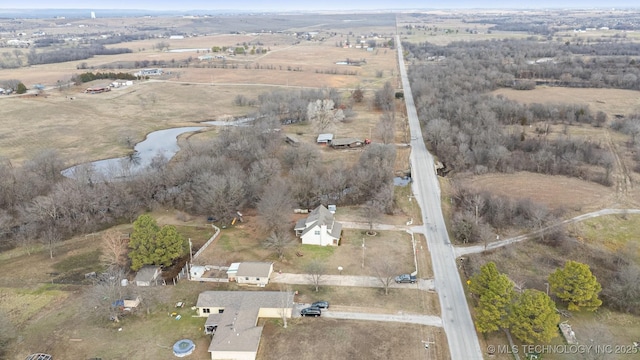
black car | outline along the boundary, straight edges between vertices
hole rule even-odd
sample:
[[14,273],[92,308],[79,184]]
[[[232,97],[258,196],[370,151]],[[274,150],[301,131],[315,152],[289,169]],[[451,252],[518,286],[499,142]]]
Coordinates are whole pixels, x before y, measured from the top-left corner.
[[311,304],[311,307],[313,307],[321,309],[328,309],[329,307],[329,302],[327,301],[318,301]]
[[300,314],[302,315],[300,316],[312,316],[317,317],[321,316],[321,311],[319,308],[313,307],[309,307],[301,310]]

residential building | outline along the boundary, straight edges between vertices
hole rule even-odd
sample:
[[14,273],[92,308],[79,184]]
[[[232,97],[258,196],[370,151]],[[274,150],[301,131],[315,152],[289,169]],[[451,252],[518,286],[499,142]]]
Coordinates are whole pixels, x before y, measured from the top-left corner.
[[199,295],[196,305],[199,317],[207,317],[204,329],[205,333],[212,334],[212,340],[208,350],[211,354],[211,359],[255,360],[261,338],[263,327],[257,325],[259,318],[291,318],[294,296],[292,292],[269,291],[206,291]]
[[308,217],[297,222],[294,229],[297,236],[301,238],[303,244],[326,246],[329,245],[338,246],[340,241],[341,236],[342,224],[335,221],[334,216],[325,206],[321,205],[309,213]]

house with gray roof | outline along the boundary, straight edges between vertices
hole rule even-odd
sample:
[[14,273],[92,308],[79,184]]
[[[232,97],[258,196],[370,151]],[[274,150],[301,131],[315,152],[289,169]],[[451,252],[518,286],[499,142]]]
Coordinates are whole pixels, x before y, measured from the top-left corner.
[[273,262],[243,262],[241,263],[232,263],[227,271],[227,274],[229,281],[235,281],[240,285],[251,285],[263,287],[267,285],[270,277],[273,271]]
[[212,340],[208,350],[211,354],[211,359],[255,360],[261,338],[263,327],[257,325],[259,318],[274,318],[291,317],[294,300],[293,292],[267,291],[205,291],[199,295],[196,305],[199,317],[207,317],[205,324],[205,333],[212,334]]
[[335,221],[334,216],[327,208],[322,205],[320,205],[310,213],[308,217],[297,222],[294,229],[297,236],[301,238],[303,244],[326,246],[329,245],[334,246],[338,246],[340,242],[342,228],[342,224]]

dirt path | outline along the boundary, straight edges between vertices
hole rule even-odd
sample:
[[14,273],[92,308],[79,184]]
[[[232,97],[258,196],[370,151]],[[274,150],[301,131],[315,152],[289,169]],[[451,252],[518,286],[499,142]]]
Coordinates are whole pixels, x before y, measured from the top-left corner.
[[478,245],[465,247],[456,246],[454,249],[457,258],[458,257],[470,254],[480,253],[486,251],[491,250],[511,244],[526,240],[539,235],[562,225],[579,222],[601,216],[620,214],[640,214],[640,209],[603,209],[601,210],[581,215],[560,222],[530,233],[521,235],[495,242],[489,243],[486,247],[482,245]]
[[611,175],[613,179],[616,190],[616,198],[618,201],[622,201],[626,200],[632,187],[632,183],[629,171],[624,162],[621,158],[616,144],[612,140],[610,134],[609,129],[604,129],[605,137],[607,141],[607,145],[614,157],[615,161],[615,166]]

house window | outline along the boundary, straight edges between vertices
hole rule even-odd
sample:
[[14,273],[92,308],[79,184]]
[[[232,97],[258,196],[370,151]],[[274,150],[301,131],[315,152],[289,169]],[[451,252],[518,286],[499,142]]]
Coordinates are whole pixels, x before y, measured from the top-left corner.
[[248,281],[249,279],[249,277],[245,277],[245,280]]
[[256,281],[260,281],[260,278],[256,278]]
[[203,307],[202,312],[208,314],[210,313],[210,309],[208,308],[204,308]]
[[220,314],[224,312],[224,309],[219,309],[218,311]]
[[314,233],[316,235],[320,235],[320,230],[315,230]]

